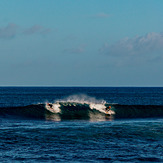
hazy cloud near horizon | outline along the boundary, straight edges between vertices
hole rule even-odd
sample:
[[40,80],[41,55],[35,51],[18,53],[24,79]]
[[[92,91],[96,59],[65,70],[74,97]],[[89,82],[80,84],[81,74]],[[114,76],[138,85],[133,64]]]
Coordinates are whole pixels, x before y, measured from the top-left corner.
[[44,28],[43,26],[37,25],[33,25],[32,27],[26,28],[23,32],[23,34],[30,35],[38,33],[41,34],[46,34],[50,32],[52,30],[49,28]]
[[63,50],[64,53],[75,54],[79,54],[84,52],[85,50],[83,46],[79,46],[81,47],[71,48],[67,48]]
[[50,31],[51,33],[51,29],[50,28],[46,28],[40,25],[34,25],[30,27],[26,28],[22,27],[21,26],[14,23],[8,23],[6,26],[2,27],[0,27],[0,39],[11,39],[19,35],[27,35],[38,34],[42,34],[44,35],[49,33]]
[[124,63],[128,60],[130,61],[134,59],[135,62],[135,64],[137,59],[140,64],[143,61],[149,61],[151,62],[152,60],[156,62],[157,61],[159,61],[159,59],[163,59],[163,34],[161,33],[157,33],[153,32],[151,33],[147,33],[146,35],[142,36],[138,36],[131,38],[125,37],[127,38],[122,39],[111,45],[110,45],[106,43],[99,49],[100,53],[107,55],[114,58],[124,58],[118,62]]
[[8,25],[4,27],[0,27],[0,39],[9,39],[13,38],[17,35],[18,31],[18,25],[17,25],[13,23],[9,23]]

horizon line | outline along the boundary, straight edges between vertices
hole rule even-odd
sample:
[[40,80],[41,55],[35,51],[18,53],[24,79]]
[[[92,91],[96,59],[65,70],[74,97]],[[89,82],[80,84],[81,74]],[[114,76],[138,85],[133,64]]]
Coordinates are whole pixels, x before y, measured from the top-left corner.
[[163,87],[163,86],[159,85],[161,86],[151,85],[107,85],[109,86],[105,85],[0,85],[0,87]]

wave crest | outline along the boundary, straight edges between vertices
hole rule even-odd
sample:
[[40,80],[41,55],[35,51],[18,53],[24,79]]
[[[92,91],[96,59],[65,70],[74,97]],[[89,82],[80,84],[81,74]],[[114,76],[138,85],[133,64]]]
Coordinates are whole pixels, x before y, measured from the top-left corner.
[[[6,117],[11,116],[9,115],[15,116],[42,119],[52,120],[57,121],[69,119],[81,119],[95,121],[99,121],[110,120],[120,118],[134,118],[159,117],[163,117],[163,106],[159,105],[128,105],[110,104],[105,102],[107,101],[103,100],[99,100],[95,98],[87,96],[88,95],[74,95],[61,100],[57,100],[53,103],[38,104],[18,107],[12,107],[0,108],[0,115]],[[105,109],[109,107],[110,109],[108,110]]]
[[[59,108],[67,107],[67,109],[73,106],[76,107],[81,107],[81,105],[86,106],[87,104],[88,109],[92,109],[92,110],[94,109],[102,113],[106,113],[105,108],[106,110],[106,101],[104,100],[100,100],[93,97],[92,97],[82,94],[78,95],[72,95],[66,98],[61,100],[57,100],[52,104],[46,103],[46,108],[53,113],[62,113],[62,110]],[[113,114],[114,114],[113,110],[112,113]]]

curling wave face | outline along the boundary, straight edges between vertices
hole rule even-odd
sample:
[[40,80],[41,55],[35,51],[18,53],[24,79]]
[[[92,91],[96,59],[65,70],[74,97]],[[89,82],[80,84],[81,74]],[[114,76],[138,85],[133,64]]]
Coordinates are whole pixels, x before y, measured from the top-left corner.
[[111,120],[121,118],[144,118],[149,117],[147,118],[158,117],[163,117],[163,106],[161,105],[129,105],[109,104],[105,102],[107,101],[102,100],[98,100],[94,98],[83,95],[81,96],[71,96],[66,99],[62,100],[58,100],[53,103],[38,104],[19,107],[6,107],[0,108],[0,115],[4,117],[15,117],[41,119],[51,120],[58,121],[69,119],[73,120],[76,119],[85,120],[96,121],[100,121]]

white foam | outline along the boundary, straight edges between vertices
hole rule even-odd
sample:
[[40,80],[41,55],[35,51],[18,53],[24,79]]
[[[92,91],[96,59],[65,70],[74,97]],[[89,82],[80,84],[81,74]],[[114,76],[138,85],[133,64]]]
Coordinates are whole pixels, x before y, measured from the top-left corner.
[[106,105],[105,107],[106,101],[104,100],[100,100],[93,97],[88,96],[84,94],[79,94],[81,95],[72,95],[63,100],[57,100],[56,103],[60,102],[67,103],[65,102],[74,103],[87,104],[89,105],[91,109],[95,109],[101,112],[105,113],[105,111]]
[[47,110],[48,110],[53,113],[61,113],[60,105],[61,104],[57,103],[52,104],[52,107],[49,106],[47,102],[46,105]]
[[105,113],[105,110],[106,106],[102,104],[96,104],[93,103],[89,104],[89,105],[91,109],[95,109],[101,112]]
[[[46,102],[46,108],[50,111],[54,113],[61,113],[61,108],[60,110],[61,105],[58,103],[70,103],[69,106],[74,105],[74,106],[76,105],[72,103],[84,104],[88,104],[90,108],[90,109],[94,110],[93,109],[99,110],[97,111],[107,114],[105,108],[106,110],[106,105],[105,107],[106,101],[104,100],[100,100],[93,97],[91,97],[87,95],[83,94],[78,94],[80,95],[72,95],[64,99],[60,100],[56,100],[52,105],[52,107],[50,107]],[[110,110],[108,114],[115,114],[114,111]],[[62,104],[65,105],[67,104]]]

